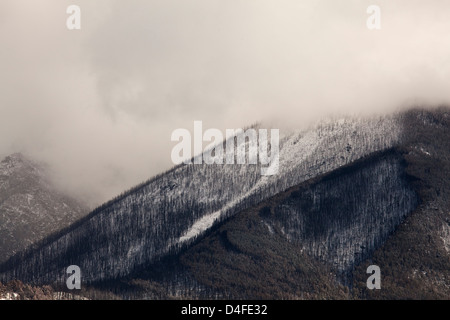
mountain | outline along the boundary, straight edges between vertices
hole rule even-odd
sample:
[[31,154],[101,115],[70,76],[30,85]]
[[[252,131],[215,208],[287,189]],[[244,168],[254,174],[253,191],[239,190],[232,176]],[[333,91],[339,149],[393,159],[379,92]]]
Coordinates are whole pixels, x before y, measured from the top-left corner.
[[[0,279],[7,281],[15,278],[35,284],[62,283],[65,278],[65,268],[73,263],[81,267],[84,284],[106,289],[127,298],[169,298],[173,297],[216,298],[331,298],[448,297],[450,261],[448,252],[450,128],[449,110],[445,108],[433,111],[415,110],[389,116],[366,118],[344,118],[321,123],[307,130],[282,132],[280,143],[280,161],[278,175],[262,176],[258,165],[180,165],[128,191],[93,211],[86,217],[14,257],[0,267]],[[390,291],[372,292],[364,288],[367,264],[379,264],[383,275],[383,283]]]
[[69,225],[87,213],[88,208],[72,198],[57,191],[50,181],[46,167],[31,160],[19,153],[15,153],[4,158],[0,163],[0,263],[16,253],[23,250],[30,245],[58,230]]

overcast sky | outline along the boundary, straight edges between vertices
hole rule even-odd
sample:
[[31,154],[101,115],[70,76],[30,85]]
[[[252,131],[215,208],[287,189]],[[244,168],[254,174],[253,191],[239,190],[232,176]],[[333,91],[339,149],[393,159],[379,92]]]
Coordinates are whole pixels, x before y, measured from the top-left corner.
[[[170,141],[171,132],[177,128],[193,129],[193,120],[202,120],[205,127],[238,128],[257,121],[271,121],[300,127],[311,121],[329,114],[387,112],[413,104],[438,104],[450,100],[450,1],[395,0],[397,1],[243,0],[126,0],[0,0],[0,154],[23,152],[39,160],[48,162],[54,169],[60,185],[69,191],[89,197],[97,204],[171,166],[170,152],[175,143]],[[69,31],[66,27],[66,7],[75,3],[81,7],[81,30]],[[366,8],[373,3],[381,7],[381,30],[368,30]]]

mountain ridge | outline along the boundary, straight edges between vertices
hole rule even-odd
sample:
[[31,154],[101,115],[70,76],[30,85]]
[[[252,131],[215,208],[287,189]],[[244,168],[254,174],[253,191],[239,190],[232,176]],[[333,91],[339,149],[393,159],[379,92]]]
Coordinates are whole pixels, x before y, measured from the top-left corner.
[[4,261],[8,257],[64,226],[68,225],[87,212],[87,207],[80,202],[56,190],[49,177],[48,170],[45,164],[37,163],[21,153],[14,153],[4,158],[0,163],[0,232],[0,261]]
[[[36,281],[46,281],[53,282],[57,277],[63,278],[63,265],[80,262],[79,258],[88,257],[92,260],[100,259],[97,264],[88,265],[86,284],[131,276],[137,270],[156,264],[167,256],[182,255],[185,249],[172,245],[178,239],[198,221],[209,214],[222,210],[219,219],[207,230],[186,243],[185,248],[196,246],[200,240],[221,226],[236,214],[254,206],[268,198],[302,182],[319,177],[321,173],[330,173],[346,165],[351,165],[359,159],[403,145],[407,145],[407,140],[412,137],[415,132],[408,132],[408,122],[413,115],[421,115],[420,111],[413,111],[393,117],[357,122],[345,119],[337,123],[329,124],[312,131],[291,134],[282,138],[280,154],[284,160],[279,177],[271,180],[268,184],[257,183],[261,180],[257,167],[240,166],[249,174],[250,179],[239,190],[241,195],[247,193],[248,198],[230,198],[235,205],[227,207],[229,200],[221,201],[221,196],[208,197],[191,195],[193,199],[210,199],[209,204],[202,208],[204,204],[186,199],[180,203],[182,211],[177,213],[170,205],[170,197],[178,195],[185,196],[188,189],[196,186],[196,181],[191,182],[177,170],[183,169],[189,178],[199,174],[209,174],[212,178],[223,177],[221,185],[206,179],[206,185],[211,184],[212,190],[223,197],[222,191],[228,192],[220,186],[226,185],[225,173],[232,176],[230,187],[239,185],[241,177],[232,171],[225,171],[219,174],[213,166],[178,166],[169,171],[169,175],[159,175],[130,192],[141,193],[142,199],[154,205],[160,205],[153,215],[135,215],[142,208],[135,202],[124,202],[131,194],[126,194],[117,201],[121,202],[122,213],[129,212],[127,220],[115,220],[119,211],[109,211],[107,220],[92,230],[106,230],[119,238],[99,238],[100,242],[83,236],[71,239],[66,237],[64,241],[77,243],[78,249],[72,246],[71,252],[64,253],[64,246],[62,242],[53,249],[48,247],[47,251],[55,250],[50,259],[34,260],[39,267],[49,270],[44,273],[38,269],[24,272],[21,266],[29,265],[39,247],[2,265],[2,278],[8,278],[6,270],[13,268],[15,274]],[[54,240],[64,239],[64,234],[74,236],[74,230],[70,228],[48,240],[46,245],[55,246]],[[166,241],[150,244],[147,239],[156,237],[160,232],[169,236]],[[438,121],[419,121],[419,125],[430,131],[426,125],[440,125],[444,128],[449,125]],[[163,249],[160,254],[152,255],[151,250],[143,254],[143,251],[156,245]],[[150,217],[160,217],[157,227],[145,225]],[[132,218],[138,223],[125,229],[119,229]],[[445,118],[448,113],[445,109],[434,113]],[[58,261],[60,247],[67,258]],[[225,234],[221,237],[228,245],[233,244]],[[53,270],[41,264],[44,260],[49,265],[56,265]],[[102,205],[95,214],[101,214],[106,208]],[[103,276],[92,276],[95,272],[95,267]],[[163,228],[170,227],[175,228],[168,233]],[[417,176],[406,174],[409,180]],[[147,189],[153,182],[157,182],[153,188]],[[265,230],[270,233],[270,228],[264,225]],[[235,249],[240,247],[235,244],[230,246]],[[432,110],[422,114],[433,114]],[[224,171],[228,168],[216,166]],[[120,221],[119,228],[114,222]],[[41,246],[42,250],[46,246],[45,242]],[[79,223],[77,229],[85,224]],[[178,222],[177,217],[184,219]],[[196,214],[192,209],[199,210]],[[136,194],[133,199],[139,199]],[[405,151],[400,148],[399,152]]]

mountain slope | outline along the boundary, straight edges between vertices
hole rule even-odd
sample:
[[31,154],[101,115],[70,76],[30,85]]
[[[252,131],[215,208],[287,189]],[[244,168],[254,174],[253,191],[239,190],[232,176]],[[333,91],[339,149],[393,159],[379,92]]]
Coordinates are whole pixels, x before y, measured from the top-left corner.
[[[3,271],[14,270],[13,273],[2,273],[5,280],[16,276],[22,280],[43,283],[58,281],[65,277],[65,268],[72,264],[79,265],[83,271],[84,279],[87,283],[124,276],[167,255],[176,252],[192,243],[207,230],[198,230],[199,222],[204,217],[216,218],[214,223],[202,224],[208,228],[231,216],[297,184],[356,160],[370,153],[387,148],[398,142],[401,128],[395,116],[370,119],[342,119],[321,124],[309,130],[288,132],[282,135],[280,143],[280,166],[278,174],[271,176],[260,176],[260,165],[181,165],[144,183],[95,210],[87,217],[36,246],[36,250],[21,254],[2,267]],[[196,235],[189,239],[188,234]]]
[[[92,212],[89,216],[36,245],[34,249],[17,255],[1,266],[0,276],[4,281],[15,278],[35,283],[54,283],[64,280],[66,266],[78,264],[83,271],[83,283],[106,288],[124,297],[155,298],[187,297],[222,298],[359,298],[448,297],[450,261],[448,252],[450,132],[449,109],[435,111],[416,110],[393,116],[373,119],[344,119],[320,124],[306,131],[284,133],[280,142],[280,171],[276,176],[261,176],[257,165],[181,165],[129,191]],[[369,264],[380,264],[385,290],[370,292],[365,287],[366,269]]]
[[[367,158],[295,186],[235,215],[213,230],[203,239],[180,254],[152,265],[122,281],[133,288],[117,287],[118,283],[113,281],[103,285],[105,289],[123,293],[128,298],[217,298],[252,299],[448,299],[450,295],[450,257],[448,245],[448,231],[450,220],[450,115],[448,108],[435,111],[413,110],[402,115],[403,129],[401,143],[393,149],[373,154]],[[381,268],[381,290],[370,290],[366,288],[367,267],[374,264]]]
[[[441,108],[433,111],[415,110],[406,113],[403,120],[404,126],[401,149],[407,164],[407,174],[414,179],[412,185],[421,198],[421,203],[415,211],[401,224],[396,232],[382,247],[375,251],[370,260],[362,263],[355,268],[355,290],[361,298],[374,299],[450,299],[450,252],[449,248],[450,208],[450,110],[446,108]],[[363,273],[369,264],[375,264],[380,266],[382,274],[382,290],[371,291],[364,288]]]
[[[390,237],[401,223],[418,205],[418,196],[408,183],[408,177],[405,173],[406,165],[399,153],[393,149],[379,152],[327,174],[322,175],[288,189],[232,217],[199,242],[182,253],[173,257],[172,264],[165,261],[148,268],[143,272],[132,276],[141,280],[131,282],[137,284],[146,298],[168,298],[170,294],[175,296],[201,298],[222,297],[234,299],[296,299],[350,298],[351,294],[345,284],[351,283],[353,266],[365,260]],[[163,290],[148,290],[157,287],[166,288]],[[154,270],[162,270],[159,274]]]
[[71,198],[56,191],[48,180],[46,171],[44,167],[28,159],[21,154],[17,153],[6,157],[0,162],[0,262],[4,261],[9,257],[48,235],[72,223],[87,213],[87,208]]

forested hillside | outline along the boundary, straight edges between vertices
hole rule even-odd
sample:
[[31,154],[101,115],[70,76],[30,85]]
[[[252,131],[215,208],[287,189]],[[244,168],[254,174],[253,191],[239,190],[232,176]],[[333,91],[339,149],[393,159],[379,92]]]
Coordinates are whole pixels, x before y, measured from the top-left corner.
[[[284,132],[280,145],[280,166],[278,175],[261,177],[258,165],[181,165],[146,182],[98,208],[85,218],[39,243],[32,249],[17,255],[1,266],[1,278],[5,281],[15,278],[36,284],[63,283],[66,267],[74,263],[83,269],[83,282],[90,298],[209,298],[323,299],[429,297],[438,298],[449,297],[449,215],[450,136],[449,112],[446,108],[435,111],[416,110],[389,117],[366,119],[344,119],[322,123],[306,131]],[[378,264],[382,270],[384,290],[369,292],[365,286],[366,269],[369,264]]]
[[277,175],[261,177],[259,165],[181,165],[142,184],[93,211],[90,215],[58,233],[37,244],[34,249],[17,255],[1,267],[1,277],[6,280],[16,278],[34,283],[51,283],[64,279],[67,265],[75,264],[81,267],[86,282],[125,276],[169,254],[173,254],[194,241],[206,230],[191,230],[201,218],[213,220],[202,224],[209,227],[292,186],[356,160],[372,152],[385,149],[398,142],[401,129],[395,116],[367,119],[342,119],[322,123],[306,131],[284,133],[280,145],[280,167]]
[[419,203],[418,197],[408,184],[404,169],[404,162],[399,154],[394,151],[376,154],[369,159],[355,163],[349,168],[344,168],[336,171],[316,183],[306,185],[291,193],[290,197],[278,203],[274,206],[264,208],[265,220],[272,230],[277,229],[291,241],[298,243],[307,253],[330,263],[339,271],[349,271],[355,264],[370,256],[374,249],[379,247],[404,219]]
[[[403,117],[403,127],[401,151],[406,160],[407,166],[406,172],[412,179],[412,185],[419,195],[421,202],[417,209],[412,212],[399,227],[393,236],[367,260],[355,268],[355,295],[365,299],[443,299],[448,300],[450,296],[450,148],[450,108],[440,108],[436,110],[428,111],[418,109],[407,112]],[[369,264],[375,264],[379,266],[383,277],[382,290],[371,291],[364,288],[364,272]]]
[[173,297],[251,299],[297,299],[350,298],[352,294],[348,286],[352,286],[354,267],[371,256],[394,232],[401,223],[419,204],[418,196],[408,183],[409,177],[405,174],[406,164],[398,152],[392,149],[384,152],[379,152],[330,173],[322,175],[288,189],[231,218],[198,243],[181,254],[151,266],[145,271],[134,275],[135,280],[128,282],[136,288],[137,296],[153,299]]
[[[402,115],[403,129],[401,143],[394,149],[378,153],[330,173],[315,178],[292,188],[237,214],[185,252],[150,266],[145,271],[124,279],[119,287],[117,282],[105,284],[103,288],[122,294],[127,298],[172,298],[305,299],[448,299],[450,295],[450,251],[449,247],[450,203],[450,111],[444,108],[434,111],[413,110]],[[374,264],[381,268],[381,290],[367,290],[367,267]],[[338,253],[339,248],[349,250]],[[292,241],[286,241],[287,235]],[[284,210],[286,215],[279,214]]]
[[36,162],[19,153],[15,153],[4,158],[0,163],[0,262],[4,262],[11,256],[25,249],[32,244],[57,231],[71,224],[88,213],[88,207],[81,202],[57,190],[55,186],[51,183],[50,174],[45,165]]

